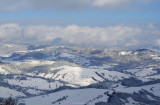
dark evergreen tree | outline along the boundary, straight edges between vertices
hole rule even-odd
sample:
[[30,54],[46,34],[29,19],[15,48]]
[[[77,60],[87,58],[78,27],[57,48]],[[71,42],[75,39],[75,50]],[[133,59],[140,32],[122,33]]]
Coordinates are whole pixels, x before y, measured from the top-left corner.
[[15,100],[11,97],[9,97],[9,98],[5,100],[5,105],[16,105],[15,102]]

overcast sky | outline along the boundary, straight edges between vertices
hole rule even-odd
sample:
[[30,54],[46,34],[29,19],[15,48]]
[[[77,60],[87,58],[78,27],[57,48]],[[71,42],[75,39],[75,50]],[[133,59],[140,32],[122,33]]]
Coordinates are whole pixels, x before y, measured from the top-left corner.
[[143,47],[160,46],[160,0],[0,0],[0,39],[1,43],[22,43],[49,44],[53,44],[57,43],[61,45],[69,45],[97,47],[111,47],[109,48],[118,47],[125,47],[129,48],[134,47]]

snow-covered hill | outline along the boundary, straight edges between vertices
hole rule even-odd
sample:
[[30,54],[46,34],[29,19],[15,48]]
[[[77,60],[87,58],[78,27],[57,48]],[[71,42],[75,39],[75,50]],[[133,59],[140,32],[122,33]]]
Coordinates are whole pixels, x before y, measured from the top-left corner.
[[129,50],[125,51],[111,50],[93,49],[70,47],[60,47],[46,46],[17,45],[1,44],[0,63],[0,97],[6,98],[11,96],[11,97],[15,98],[19,105],[24,105],[22,104],[31,105],[78,105],[118,105],[128,105],[141,104],[148,105],[147,102],[149,102],[149,105],[156,105],[160,104],[160,97],[159,93],[160,87],[160,53],[152,50],[147,49]]

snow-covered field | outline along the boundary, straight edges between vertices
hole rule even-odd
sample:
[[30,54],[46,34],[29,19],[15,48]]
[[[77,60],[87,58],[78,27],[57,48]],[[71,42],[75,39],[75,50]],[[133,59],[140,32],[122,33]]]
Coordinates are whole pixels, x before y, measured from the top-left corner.
[[60,105],[58,104],[63,105],[85,105],[83,104],[89,105],[93,105],[98,102],[107,102],[108,96],[104,94],[106,92],[110,90],[104,89],[97,89],[87,88],[89,89],[84,89],[68,90],[62,90],[62,91],[49,94],[35,97],[26,99],[19,100],[19,103],[25,103],[27,105]]
[[1,87],[0,85],[0,97],[6,98],[11,97],[19,97],[26,96],[26,95],[20,92],[16,91],[12,89],[10,89],[6,87]]
[[117,87],[113,89],[118,92],[129,93],[134,93],[134,92],[138,93],[140,91],[144,91],[145,90],[155,95],[155,96],[159,96],[160,98],[160,83],[156,83],[158,84],[148,85],[142,86],[132,87],[128,87],[120,85]]
[[63,84],[57,81],[53,82],[49,82],[45,80],[40,78],[36,78],[26,77],[26,79],[25,80],[11,79],[5,79],[5,83],[6,82],[12,85],[17,85],[23,87],[30,87],[35,89],[46,90],[52,90],[60,87],[64,85]]

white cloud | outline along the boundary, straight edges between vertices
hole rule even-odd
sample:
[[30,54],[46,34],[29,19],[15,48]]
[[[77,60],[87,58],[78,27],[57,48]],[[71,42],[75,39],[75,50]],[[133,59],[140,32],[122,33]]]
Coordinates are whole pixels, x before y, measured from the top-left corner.
[[93,5],[99,7],[106,7],[104,6],[111,7],[115,7],[127,4],[132,1],[130,0],[94,0]]
[[156,39],[160,39],[160,33],[159,29],[155,26],[151,28],[147,26],[143,27],[133,26],[127,26],[121,25],[106,27],[103,28],[99,27],[94,27],[94,28],[86,26],[81,27],[83,26],[72,25],[64,27],[54,26],[39,25],[35,26],[21,26],[17,24],[2,24],[4,25],[0,25],[0,38],[1,42],[6,43],[12,43],[17,42],[26,43],[45,44],[49,44],[53,41],[58,38],[61,39],[59,43],[59,44],[68,45],[68,44],[73,45],[79,46],[104,47],[130,47],[137,46],[159,45],[159,40]]
[[21,27],[17,24],[3,24],[5,25],[0,25],[0,39],[1,43],[3,41],[9,42],[7,41],[15,40],[20,37],[21,37]]
[[0,0],[0,10],[13,10],[30,9],[40,9],[49,8],[58,9],[73,10],[82,9],[90,7],[95,7],[106,8],[110,9],[122,7],[129,5],[132,3],[145,3],[153,0],[45,0],[41,1],[37,0]]

